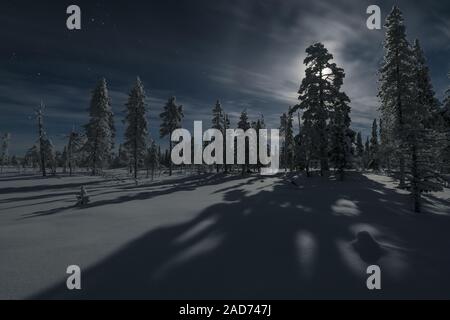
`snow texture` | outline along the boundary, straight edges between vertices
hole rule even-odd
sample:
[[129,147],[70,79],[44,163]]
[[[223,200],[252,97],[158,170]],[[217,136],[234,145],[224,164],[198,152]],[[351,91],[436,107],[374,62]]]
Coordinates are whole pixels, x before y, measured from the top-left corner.
[[[121,170],[107,172],[104,177],[78,176],[40,177],[34,174],[3,173],[0,177],[0,299],[43,298],[93,299],[98,298],[207,298],[274,298],[450,298],[450,193],[448,189],[425,196],[423,214],[413,214],[408,191],[396,189],[393,179],[384,176],[351,172],[344,181],[316,176],[309,178],[289,174],[269,177],[213,174],[190,176],[175,171],[172,178],[141,179],[138,186]],[[381,268],[382,291],[371,291],[366,288],[366,266],[376,262]],[[74,264],[81,267],[82,290],[69,291],[66,287],[66,267]],[[76,197],[83,185],[91,200],[83,206],[76,206]]]

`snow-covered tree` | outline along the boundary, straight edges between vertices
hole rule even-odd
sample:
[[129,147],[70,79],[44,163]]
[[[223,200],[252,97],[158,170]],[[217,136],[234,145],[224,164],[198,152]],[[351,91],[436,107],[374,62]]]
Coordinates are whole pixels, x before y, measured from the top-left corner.
[[51,140],[46,137],[45,138],[42,142],[41,146],[41,154],[45,160],[44,164],[43,162],[44,168],[45,168],[51,169],[50,170],[53,175],[56,174],[56,165],[57,167],[56,160],[56,154],[54,146]]
[[[251,128],[251,127],[246,110],[245,110],[241,112],[240,117],[238,123],[238,128],[243,130],[244,132]],[[249,152],[249,148],[247,143],[245,143],[245,160],[243,165],[242,166],[242,174],[244,175],[248,170]]]
[[359,132],[357,133],[356,144],[356,154],[358,157],[362,157],[364,150],[364,145],[363,145],[361,132]]
[[439,146],[441,139],[441,135],[438,130],[438,125],[436,119],[438,119],[437,105],[431,85],[429,82],[428,72],[417,40],[414,47],[415,59],[417,64],[413,69],[413,80],[410,84],[411,96],[407,106],[403,112],[402,141],[400,148],[405,160],[405,176],[407,184],[406,186],[411,192],[413,198],[414,208],[414,212],[421,212],[421,196],[423,192],[436,191],[441,189],[439,171]]
[[340,91],[345,74],[343,69],[338,67],[335,63],[331,62],[333,55],[326,49],[322,43],[316,43],[306,49],[307,57],[303,60],[306,67],[305,74],[298,92],[300,103],[293,108],[292,112],[295,112],[299,107],[303,112],[302,118],[304,122],[303,127],[303,135],[307,138],[304,139],[306,147],[311,149],[307,151],[307,170],[308,172],[309,162],[313,158],[320,160],[321,168],[321,174],[328,170],[328,154],[329,148],[328,143],[329,139],[328,124],[330,117],[330,113],[337,102],[349,99],[344,93]]
[[67,174],[68,163],[68,159],[67,146],[64,146],[63,151],[60,156],[60,161],[58,165],[62,167],[64,175],[66,172]]
[[[298,121],[298,133],[294,138],[295,150],[294,158],[295,156],[295,164],[298,170],[302,170],[306,169],[306,156],[307,158],[306,147],[304,141],[305,136],[303,135],[303,131],[300,112],[297,113]],[[309,175],[309,172],[306,173]]]
[[374,170],[378,170],[379,168],[379,149],[378,132],[378,128],[377,121],[375,118],[372,125],[372,128],[370,142],[369,165],[369,169],[370,168]]
[[[440,156],[441,162],[441,171],[446,173],[450,173],[450,88],[446,90],[446,95],[443,102],[443,107],[440,112],[441,117],[442,121],[442,127],[441,131],[442,131],[445,138],[443,146],[441,152]],[[450,79],[450,71],[448,76]]]
[[66,156],[66,165],[68,166],[69,170],[70,177],[73,173],[74,168],[76,164],[77,158],[78,153],[80,152],[83,145],[83,138],[79,133],[74,130],[76,129],[72,129],[68,136],[68,142],[66,148],[67,155]]
[[41,101],[39,107],[35,110],[36,118],[38,122],[38,130],[39,152],[39,156],[41,171],[43,176],[45,177],[46,175],[46,164],[47,162],[45,150],[47,138],[46,133],[44,127],[43,118],[44,120],[44,112],[45,106],[43,102]]
[[370,144],[369,137],[366,137],[366,141],[364,145],[363,163],[365,169],[367,169],[369,167],[370,157]]
[[383,136],[384,149],[391,151],[398,151],[396,157],[398,160],[400,172],[400,186],[403,187],[405,183],[405,156],[402,152],[405,139],[404,132],[405,116],[409,107],[411,106],[413,94],[412,90],[414,63],[414,56],[406,36],[406,30],[401,11],[395,5],[387,17],[385,25],[386,31],[386,35],[384,43],[384,60],[380,69],[379,90],[378,94],[381,100],[381,118],[383,122]]
[[362,141],[362,136],[361,132],[358,132],[356,136],[356,155],[359,168],[363,168],[363,161],[364,149],[364,145]]
[[1,144],[0,163],[0,170],[3,171],[3,166],[8,165],[9,163],[9,151],[10,137],[10,133],[6,133],[2,135],[1,140]]
[[[226,146],[227,145],[226,134],[226,130],[230,128],[231,124],[230,123],[229,117],[227,113],[223,113],[223,140],[224,144],[222,145]],[[226,158],[224,161],[224,172],[227,173],[228,173],[228,166],[226,163]],[[224,155],[226,156],[225,153],[224,151]]]
[[[224,120],[225,122],[225,116],[219,100],[217,100],[215,106],[213,107],[212,114],[213,115],[212,122],[212,128],[219,130],[222,134],[224,138],[225,136],[225,130],[224,132],[225,125]],[[216,171],[219,172],[219,166],[220,165],[216,164]],[[223,152],[224,158],[225,156],[225,152]]]
[[286,172],[288,167],[292,170],[293,169],[294,153],[294,145],[293,122],[293,114],[292,109],[290,106],[287,113],[283,113],[280,118],[280,122],[279,133],[282,141],[282,160]]
[[126,126],[125,133],[125,139],[124,146],[130,155],[133,163],[134,171],[134,178],[137,179],[137,174],[140,162],[142,162],[146,153],[146,144],[148,137],[148,129],[147,127],[145,93],[143,85],[138,76],[135,85],[131,91],[126,106],[126,113],[125,122]]
[[84,127],[87,140],[84,146],[84,149],[87,153],[88,159],[93,175],[97,174],[99,169],[101,170],[110,157],[114,144],[115,129],[114,128],[114,115],[112,110],[105,78],[101,79],[92,93],[89,111],[89,122]]
[[[256,137],[256,151],[259,156],[259,140],[260,142],[259,136],[260,130],[265,129],[265,123],[264,116],[261,114],[260,118],[255,121],[252,121],[251,126],[255,131],[257,136]],[[261,169],[261,163],[259,162],[259,158],[258,158],[256,166],[256,167],[259,173]]]
[[147,154],[145,160],[145,162],[147,170],[147,179],[149,176],[149,172],[151,172],[151,177],[153,181],[154,178],[154,173],[156,169],[157,167],[158,169],[160,159],[159,158],[158,148],[155,142],[153,141],[152,141],[149,148],[147,150]]
[[176,97],[170,97],[168,101],[164,107],[164,111],[159,115],[162,121],[160,127],[160,136],[161,138],[169,136],[169,144],[168,157],[169,173],[170,177],[172,174],[172,162],[170,156],[172,149],[172,132],[176,129],[181,127],[183,117],[184,117],[182,105],[176,105]]
[[413,198],[414,208],[414,212],[421,212],[421,193],[441,190],[437,165],[437,144],[439,139],[437,139],[438,134],[436,130],[432,129],[426,128],[427,124],[426,120],[427,114],[423,112],[425,106],[421,104],[417,96],[416,102],[410,105],[409,111],[405,117],[404,134],[405,142],[403,147],[407,155],[405,163],[406,167],[407,188],[410,190]]

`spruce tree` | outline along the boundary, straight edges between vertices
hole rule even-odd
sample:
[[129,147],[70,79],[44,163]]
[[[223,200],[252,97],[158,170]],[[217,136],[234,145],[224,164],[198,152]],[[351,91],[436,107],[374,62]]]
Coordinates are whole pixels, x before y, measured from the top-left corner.
[[285,144],[287,155],[287,164],[292,172],[293,169],[294,163],[294,150],[295,146],[294,144],[293,119],[293,113],[291,105],[288,109],[287,116],[286,120],[287,120],[286,126],[285,139]]
[[35,111],[36,116],[38,123],[38,130],[39,152],[39,157],[42,176],[46,177],[46,167],[45,146],[45,142],[47,138],[43,123],[45,106],[43,102],[41,101],[40,105]]
[[[259,156],[259,150],[260,146],[259,145],[260,141],[259,136],[260,130],[265,129],[265,123],[264,116],[261,114],[260,118],[255,121],[252,122],[251,127],[256,130],[255,131],[257,136],[256,141],[256,151]],[[259,173],[261,169],[261,163],[259,162],[259,158],[258,158],[256,166],[256,167]]]
[[3,170],[3,166],[8,165],[9,163],[9,150],[10,138],[10,134],[8,133],[6,133],[2,136],[1,141],[1,145],[0,164],[0,172],[4,171]]
[[114,144],[114,135],[115,130],[113,116],[106,81],[103,77],[99,82],[96,87],[92,92],[92,94],[89,111],[89,122],[84,127],[87,140],[83,148],[86,153],[87,151],[88,160],[92,171],[92,175],[96,175],[103,167],[106,162],[110,159],[110,155]]
[[362,142],[362,137],[361,132],[358,132],[357,134],[356,145],[356,149],[357,155],[358,157],[362,157],[364,150],[364,146]]
[[170,97],[168,101],[164,107],[164,111],[159,115],[162,121],[160,125],[160,136],[161,138],[169,136],[169,147],[168,154],[166,157],[166,163],[168,163],[169,169],[169,175],[172,176],[172,162],[170,158],[171,153],[172,149],[172,132],[176,129],[181,127],[182,120],[184,116],[183,109],[182,105],[176,105],[176,97]]
[[[223,136],[224,148],[226,148],[227,143],[226,134],[226,130],[230,128],[231,125],[230,122],[228,114],[224,113],[223,114]],[[228,173],[228,166],[226,163],[226,153],[224,150],[224,172],[227,173]]]
[[379,168],[379,151],[378,132],[378,128],[376,119],[374,119],[372,127],[370,142],[369,164],[369,168],[370,168],[374,170],[378,170]]
[[343,81],[345,75],[343,69],[338,67],[335,63],[331,62],[333,55],[320,43],[316,43],[306,49],[307,57],[303,60],[306,67],[305,74],[298,92],[300,103],[292,109],[293,113],[299,108],[304,111],[302,118],[304,122],[303,133],[307,138],[306,146],[312,150],[308,150],[308,163],[312,157],[320,160],[322,176],[328,169],[328,143],[329,139],[328,122],[330,118],[330,113],[336,103],[342,100],[348,100],[344,93],[340,91]]
[[[215,105],[212,111],[213,116],[212,121],[212,128],[219,130],[222,134],[224,138],[225,136],[224,132],[225,133],[224,129],[225,125],[224,123],[225,119],[224,113],[219,100],[217,100]],[[219,166],[220,165],[216,164],[216,171],[219,172]],[[225,152],[223,152],[223,153],[225,157]]]
[[427,128],[427,115],[424,111],[425,106],[421,104],[419,97],[420,91],[415,89],[416,94],[415,99],[415,103],[411,104],[405,119],[404,133],[405,143],[405,148],[407,152],[406,163],[406,169],[407,187],[411,192],[413,198],[414,212],[421,212],[422,202],[422,193],[441,190],[437,165],[437,156],[436,152],[438,139],[436,130]]
[[128,101],[126,105],[126,114],[125,121],[126,125],[124,146],[131,157],[134,170],[134,179],[137,179],[137,175],[139,167],[139,163],[144,160],[147,149],[146,144],[148,137],[148,132],[146,114],[146,104],[145,100],[146,98],[144,88],[142,83],[138,76],[135,85],[129,94]]
[[82,147],[83,142],[83,138],[79,133],[74,130],[76,129],[72,129],[68,136],[68,141],[66,149],[67,154],[66,155],[66,159],[67,163],[66,163],[69,169],[69,175],[71,176],[73,173],[74,168],[76,164],[76,160],[78,152],[80,152]]
[[[251,126],[248,117],[247,113],[244,109],[241,113],[238,124],[238,128],[243,130],[244,132],[251,128]],[[243,165],[242,166],[242,175],[246,174],[248,170],[249,152],[249,150],[247,142],[245,142],[245,160]]]
[[364,153],[363,160],[364,168],[367,169],[369,168],[370,154],[370,144],[369,137],[366,137],[366,141],[364,147]]
[[292,171],[293,167],[294,145],[293,122],[293,114],[292,109],[293,108],[289,107],[288,112],[283,114],[280,118],[280,128],[279,128],[283,146],[282,148],[283,162],[286,173],[288,166]]
[[[441,130],[443,133],[445,139],[443,145],[440,156],[441,160],[441,172],[446,173],[450,173],[450,87],[446,92],[446,94],[443,103],[443,107],[440,112],[441,117],[442,121],[441,126]],[[450,78],[450,71],[447,76]]]
[[[295,147],[295,163],[298,169],[302,170],[306,169],[306,148],[304,144],[304,140],[302,124],[301,119],[300,112],[297,113],[298,121],[298,133],[295,137],[294,139]],[[306,173],[309,174],[309,172]]]
[[357,156],[359,168],[363,168],[363,163],[364,147],[362,140],[362,136],[361,132],[358,132],[356,138],[356,158]]
[[145,161],[147,170],[147,179],[149,176],[149,171],[151,171],[151,178],[153,181],[154,177],[154,173],[159,164],[160,159],[159,158],[159,150],[155,142],[153,141],[152,141],[149,148],[148,148],[146,157]]
[[413,92],[412,92],[414,57],[406,36],[406,30],[401,11],[395,5],[389,15],[387,16],[385,25],[386,31],[386,37],[384,43],[384,60],[380,69],[379,90],[378,96],[382,99],[380,108],[384,135],[383,139],[385,152],[390,153],[396,151],[396,157],[398,159],[400,174],[400,187],[404,187],[405,183],[405,157],[403,150],[405,139],[404,133],[405,115],[412,102]]

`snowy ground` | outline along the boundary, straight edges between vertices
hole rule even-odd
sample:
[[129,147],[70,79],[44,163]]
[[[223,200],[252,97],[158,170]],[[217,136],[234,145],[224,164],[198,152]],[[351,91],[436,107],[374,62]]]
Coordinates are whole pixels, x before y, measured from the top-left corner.
[[[0,298],[227,298],[450,298],[450,189],[427,197],[426,214],[418,216],[411,213],[407,194],[396,189],[389,177],[353,173],[343,182],[316,177],[246,177],[205,174],[198,176],[178,176],[153,182],[145,181],[136,186],[132,180],[83,176],[41,178],[34,174],[0,174]],[[382,246],[384,253],[378,263],[382,272],[382,291],[374,292],[366,288],[366,267],[374,262],[356,252],[352,244],[356,231],[369,230]],[[67,265],[78,264],[82,270],[82,291],[69,291],[65,287]],[[74,207],[76,194],[84,184],[91,197],[91,203],[83,208]]]

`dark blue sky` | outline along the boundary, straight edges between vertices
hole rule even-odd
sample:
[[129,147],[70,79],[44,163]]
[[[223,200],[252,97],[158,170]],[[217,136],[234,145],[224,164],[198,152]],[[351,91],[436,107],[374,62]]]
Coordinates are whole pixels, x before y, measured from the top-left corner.
[[[419,38],[425,50],[437,96],[441,98],[445,89],[450,83],[446,76],[450,68],[450,2],[434,0],[423,1],[419,4],[408,1],[371,1],[235,0],[85,1],[1,1],[0,9],[0,132],[10,132],[12,136],[11,154],[22,153],[36,141],[36,133],[33,111],[42,98],[47,106],[45,122],[49,136],[58,148],[65,142],[63,136],[74,126],[79,127],[86,122],[90,91],[101,76],[108,80],[120,143],[123,127],[123,111],[128,92],[138,74],[144,83],[148,97],[150,131],[154,138],[158,138],[159,115],[166,100],[170,95],[176,95],[178,102],[185,106],[185,127],[191,128],[193,120],[206,120],[209,126],[211,109],[216,99],[220,99],[235,125],[239,112],[246,108],[252,119],[263,113],[270,127],[277,127],[280,114],[297,102],[297,92],[304,69],[302,62],[306,47],[317,41],[323,42],[346,72],[345,89],[352,100],[352,127],[367,134],[373,118],[378,116],[377,83],[377,68],[381,61],[384,31],[368,30],[365,23],[367,5],[377,4],[381,7],[383,21],[393,4],[398,4],[403,11],[409,39]],[[82,12],[82,31],[70,31],[66,29],[66,7],[71,4],[80,5]]]

